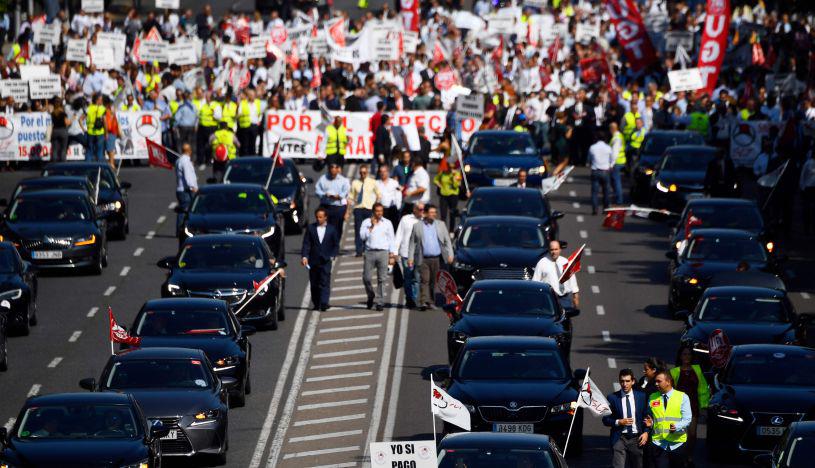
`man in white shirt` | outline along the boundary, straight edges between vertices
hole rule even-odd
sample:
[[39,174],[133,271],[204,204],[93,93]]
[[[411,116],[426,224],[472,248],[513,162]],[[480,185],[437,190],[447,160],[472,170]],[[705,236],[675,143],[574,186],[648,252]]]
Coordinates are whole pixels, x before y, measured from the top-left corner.
[[549,255],[540,259],[535,268],[532,279],[534,281],[544,282],[550,285],[558,297],[559,303],[564,309],[579,308],[579,290],[575,275],[573,275],[563,283],[559,281],[568,262],[567,258],[561,256],[561,249],[560,242],[556,240],[552,240],[549,244]]
[[[384,290],[388,275],[388,266],[395,262],[397,251],[393,226],[391,222],[384,217],[384,208],[380,202],[373,205],[373,215],[363,221],[360,230],[360,237],[365,246],[363,273],[363,282],[368,296],[367,305],[369,310],[376,302],[376,310],[381,312],[384,308]],[[377,284],[375,289],[372,282],[372,274],[375,269],[377,273]]]
[[395,242],[397,246],[403,272],[404,282],[404,288],[407,308],[415,308],[418,300],[419,286],[419,278],[415,271],[415,267],[410,267],[408,261],[410,239],[413,228],[415,224],[422,220],[424,210],[425,206],[423,202],[418,202],[413,205],[413,212],[405,215],[401,219],[398,225]]
[[405,214],[412,211],[412,205],[418,202],[426,204],[430,202],[430,177],[421,160],[417,158],[413,162],[413,171],[408,180],[406,189],[404,195],[404,204],[402,213]]
[[596,216],[598,208],[598,193],[602,187],[603,197],[603,208],[609,207],[610,174],[614,166],[615,157],[611,147],[602,137],[596,138],[596,142],[589,149],[589,161],[591,169],[591,188],[592,214]]
[[386,165],[381,165],[378,170],[378,178],[376,182],[380,195],[380,201],[385,209],[385,217],[391,221],[392,225],[398,225],[398,216],[402,201],[402,194],[400,185],[395,179],[390,177],[390,168]]

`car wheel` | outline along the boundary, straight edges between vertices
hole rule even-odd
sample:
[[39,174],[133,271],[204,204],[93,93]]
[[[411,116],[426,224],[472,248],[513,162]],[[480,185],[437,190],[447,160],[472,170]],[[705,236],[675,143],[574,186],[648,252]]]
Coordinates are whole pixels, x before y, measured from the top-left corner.
[[26,315],[19,320],[19,325],[15,326],[12,331],[14,335],[23,336],[28,336],[30,333],[30,329],[31,323],[30,318],[27,311]]
[[37,310],[36,301],[30,298],[29,299],[29,314],[28,321],[31,326],[36,326],[38,322],[37,315]]
[[101,255],[100,254],[102,267],[104,268],[108,266],[108,256],[107,247],[106,243],[105,243],[102,248]]
[[102,254],[100,253],[101,254],[97,257],[96,262],[91,268],[91,273],[94,275],[101,275],[104,269],[104,262]]
[[269,315],[270,318],[266,325],[267,325],[267,329],[272,330],[277,330],[278,328],[278,320],[277,313],[276,311],[272,311]]
[[229,407],[244,407],[246,403],[246,397],[245,386],[239,390],[241,391],[230,397],[229,402]]
[[0,337],[0,372],[4,372],[8,370],[7,353],[7,338],[4,332]]
[[[284,321],[286,317],[285,310],[285,295],[281,292],[278,299],[277,312],[277,321]],[[281,288],[283,283],[281,281]]]
[[247,373],[246,380],[244,384],[244,392],[246,395],[251,394],[251,389],[252,391],[251,384],[251,374],[249,373],[248,364],[247,367]]
[[677,309],[673,301],[672,296],[673,298],[672,290],[673,289],[669,288],[667,303],[666,310],[667,308],[667,313],[670,319],[674,319],[677,311]]

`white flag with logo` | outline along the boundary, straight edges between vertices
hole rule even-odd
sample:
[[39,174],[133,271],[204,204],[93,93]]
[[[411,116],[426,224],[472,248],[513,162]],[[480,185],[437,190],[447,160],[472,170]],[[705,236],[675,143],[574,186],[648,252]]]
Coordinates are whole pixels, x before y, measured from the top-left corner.
[[471,431],[471,423],[469,411],[462,403],[449,395],[441,388],[436,386],[431,375],[431,409],[432,413],[441,419],[468,431]]
[[588,408],[595,416],[604,416],[612,414],[609,403],[603,393],[590,378],[587,370],[586,376],[583,382],[578,399],[578,407]]

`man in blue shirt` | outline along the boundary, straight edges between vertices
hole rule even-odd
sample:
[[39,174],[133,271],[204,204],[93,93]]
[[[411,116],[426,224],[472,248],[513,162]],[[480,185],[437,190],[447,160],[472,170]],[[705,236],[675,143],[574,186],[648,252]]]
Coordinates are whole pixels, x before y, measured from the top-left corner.
[[191,160],[192,148],[191,144],[186,143],[182,146],[181,155],[175,162],[175,171],[177,183],[176,194],[178,202],[178,211],[176,227],[176,234],[180,235],[181,226],[183,222],[184,214],[190,207],[192,198],[198,189],[197,179],[194,167]]
[[149,99],[145,101],[143,108],[146,111],[152,111],[156,110],[160,112],[160,117],[162,137],[162,145],[169,147],[173,147],[170,129],[170,122],[172,118],[172,113],[170,108],[166,101],[161,97],[156,89],[153,89],[149,95]]
[[192,144],[195,139],[195,131],[197,120],[197,112],[189,98],[189,93],[178,91],[176,96],[179,96],[179,104],[174,117],[174,124],[178,134],[178,146],[181,147],[185,144]]
[[320,206],[326,209],[328,217],[328,223],[335,227],[338,235],[342,236],[344,217],[347,207],[347,199],[350,189],[350,181],[340,173],[341,169],[338,164],[333,163],[329,164],[327,173],[320,177],[315,187],[315,191],[320,200]]

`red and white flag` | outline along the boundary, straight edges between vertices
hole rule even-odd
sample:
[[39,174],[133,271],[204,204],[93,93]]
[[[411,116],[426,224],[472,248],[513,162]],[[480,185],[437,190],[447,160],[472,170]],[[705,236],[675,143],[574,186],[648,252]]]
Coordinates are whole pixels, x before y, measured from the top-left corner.
[[703,223],[701,219],[693,215],[692,210],[689,210],[687,219],[685,225],[685,238],[690,238],[691,236],[692,229],[699,226],[702,226]]
[[621,230],[623,227],[626,214],[626,210],[617,210],[613,211],[606,211],[605,216],[603,222],[603,227],[617,230]]
[[570,256],[568,257],[568,261],[563,271],[559,280],[561,284],[568,280],[575,274],[581,270],[581,260],[583,252],[585,248],[586,244],[584,244]]
[[589,375],[589,369],[587,369],[585,378],[582,384],[577,404],[577,406],[586,408],[596,416],[606,416],[612,414],[609,403],[603,393],[592,380]]
[[435,40],[432,52],[432,63],[435,64],[439,63],[443,61],[448,60],[449,54],[439,40]]
[[435,289],[444,296],[445,304],[455,303],[457,307],[461,305],[463,301],[459,294],[455,280],[450,273],[444,270],[439,270],[436,277]]
[[346,47],[345,25],[345,21],[342,17],[328,27],[328,32],[333,41],[340,47]]
[[708,0],[702,38],[700,43],[698,64],[705,87],[696,92],[712,94],[716,86],[727,48],[730,23],[730,0]]
[[322,83],[322,73],[321,68],[318,61],[314,60],[312,71],[312,78],[309,86],[313,89],[319,88]]
[[638,71],[646,68],[658,60],[655,49],[649,37],[641,15],[637,8],[636,0],[603,0],[616,32],[616,37],[634,71]]
[[[148,155],[148,161],[150,166],[164,168],[170,170],[174,169],[175,158],[170,158],[167,153],[172,154],[166,147],[147,138],[146,139],[146,143]],[[145,115],[143,117],[151,117],[153,116]]]
[[438,417],[444,421],[451,423],[467,431],[471,431],[471,423],[470,414],[466,407],[459,401],[448,394],[441,388],[436,386],[431,375],[431,410],[433,415]]
[[730,357],[732,347],[724,331],[720,329],[716,329],[710,334],[708,342],[709,359],[714,368],[724,369]]
[[236,315],[243,310],[254,298],[261,294],[265,294],[268,289],[268,287],[272,280],[279,275],[282,270],[277,270],[273,273],[265,278],[260,282],[253,281],[253,287],[254,291],[250,297],[235,312]]
[[139,346],[141,341],[140,337],[131,337],[128,332],[116,322],[115,318],[112,312],[112,308],[108,307],[109,319],[109,339],[111,343],[117,343],[126,344],[132,346]]

